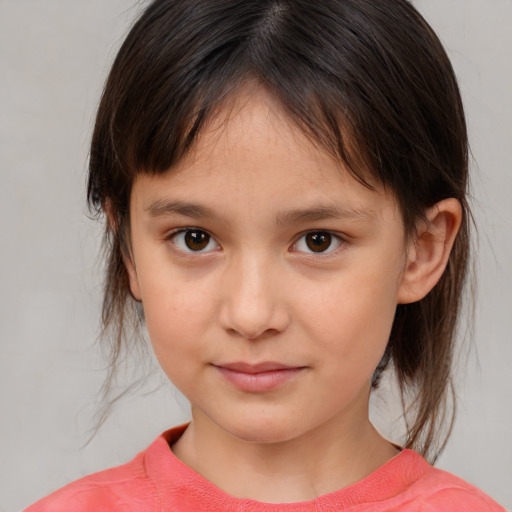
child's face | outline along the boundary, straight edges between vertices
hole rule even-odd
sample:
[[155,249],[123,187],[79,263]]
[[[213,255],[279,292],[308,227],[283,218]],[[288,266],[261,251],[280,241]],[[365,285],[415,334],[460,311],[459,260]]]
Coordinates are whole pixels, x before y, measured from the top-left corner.
[[232,110],[227,109],[228,123],[222,115],[199,137],[197,147],[169,174],[140,176],[135,180],[131,198],[131,238],[134,268],[128,263],[132,292],[142,300],[149,335],[157,358],[169,378],[191,400],[194,421],[214,425],[246,441],[270,442],[291,439],[330,423],[358,428],[366,421],[371,377],[385,349],[402,287],[402,273],[406,260],[403,225],[394,199],[377,186],[375,192],[359,184],[326,153],[317,149],[281,113],[270,97],[261,91],[239,96]]

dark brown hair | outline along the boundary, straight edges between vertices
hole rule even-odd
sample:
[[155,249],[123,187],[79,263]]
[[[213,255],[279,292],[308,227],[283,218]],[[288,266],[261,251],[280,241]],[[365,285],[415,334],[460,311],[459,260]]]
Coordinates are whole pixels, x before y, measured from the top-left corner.
[[91,147],[88,188],[89,205],[99,213],[108,205],[112,217],[106,228],[107,269],[103,308],[104,341],[110,346],[111,369],[107,391],[127,338],[127,324],[139,324],[122,257],[126,252],[130,190],[137,173],[166,173],[186,154],[221,101],[235,94],[247,80],[256,81],[276,98],[290,117],[312,141],[341,160],[355,177],[369,187],[376,181],[394,192],[409,236],[426,209],[444,198],[455,198],[462,204],[463,220],[445,273],[432,292],[416,304],[398,305],[389,343],[371,384],[376,387],[382,372],[391,362],[409,415],[407,445],[434,459],[447,440],[438,435],[442,426],[450,428],[453,415],[445,406],[453,391],[451,369],[456,328],[468,266],[470,217],[467,202],[468,145],[464,114],[456,78],[443,46],[428,24],[407,0],[156,0],[151,2],[130,31],[114,62],[101,99]]

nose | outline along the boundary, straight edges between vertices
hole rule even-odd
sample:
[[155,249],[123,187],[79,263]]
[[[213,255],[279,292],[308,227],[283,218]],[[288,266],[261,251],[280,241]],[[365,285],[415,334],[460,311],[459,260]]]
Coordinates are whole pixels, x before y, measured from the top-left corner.
[[248,257],[239,259],[227,268],[223,280],[224,298],[220,314],[220,321],[222,326],[229,334],[238,336],[248,340],[257,340],[283,332],[288,327],[290,320],[289,312],[285,303],[282,279],[279,278],[279,269],[273,268],[272,264],[256,257]]

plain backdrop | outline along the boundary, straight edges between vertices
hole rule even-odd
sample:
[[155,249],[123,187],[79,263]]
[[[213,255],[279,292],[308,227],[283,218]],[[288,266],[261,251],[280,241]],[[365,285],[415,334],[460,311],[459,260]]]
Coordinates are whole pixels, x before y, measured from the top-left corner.
[[[96,342],[101,291],[101,267],[98,257],[102,226],[88,217],[85,205],[85,168],[94,112],[109,65],[128,27],[144,3],[128,0],[0,0],[0,512],[16,511],[70,481],[91,472],[128,461],[165,429],[188,419],[188,405],[156,371],[144,388],[120,402],[96,437],[85,447],[97,408],[97,392],[106,373]],[[456,70],[466,105],[473,155],[473,205],[480,232],[477,272],[479,281],[474,337],[476,349],[461,364],[459,390],[460,408],[452,438],[438,465],[477,485],[507,507],[512,509],[512,386],[510,376],[512,356],[512,98],[512,0],[423,0],[415,2],[443,40]],[[383,405],[376,407],[375,418],[382,417]]]

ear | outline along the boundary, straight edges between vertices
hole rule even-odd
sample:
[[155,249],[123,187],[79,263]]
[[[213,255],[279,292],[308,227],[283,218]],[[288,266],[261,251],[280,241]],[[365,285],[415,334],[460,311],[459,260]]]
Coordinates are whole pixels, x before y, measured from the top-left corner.
[[421,221],[417,227],[417,231],[408,248],[407,260],[398,293],[398,304],[404,304],[416,302],[424,298],[432,289],[440,279],[446,267],[462,218],[462,209],[459,201],[453,198],[449,198],[439,202],[425,212],[426,221]]
[[[120,239],[120,246],[121,256],[128,275],[129,280],[130,292],[135,301],[141,301],[140,287],[139,286],[136,269],[129,239]],[[106,216],[108,227],[115,235],[113,236],[124,238],[128,237],[130,233],[119,233],[119,225],[112,207],[111,199],[107,198],[103,205],[103,209]]]
[[131,295],[135,301],[142,302],[140,288],[138,280],[136,268],[133,259],[133,255],[130,250],[130,255],[126,255],[123,250],[122,258],[128,275]]

